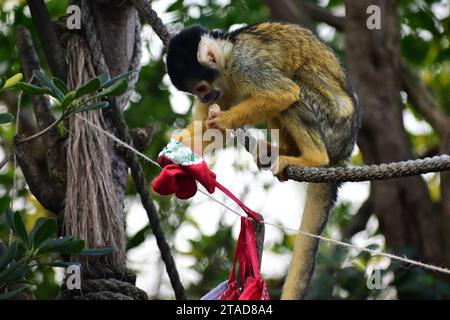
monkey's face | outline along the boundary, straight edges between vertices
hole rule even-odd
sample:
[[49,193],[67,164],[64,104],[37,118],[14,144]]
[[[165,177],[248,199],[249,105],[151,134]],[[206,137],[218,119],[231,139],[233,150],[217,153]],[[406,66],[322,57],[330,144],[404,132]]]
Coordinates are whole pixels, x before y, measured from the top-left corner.
[[184,30],[179,33],[170,41],[166,61],[167,71],[172,82],[177,89],[196,95],[201,102],[206,103],[211,103],[218,99],[221,94],[221,90],[214,85],[220,74],[219,70],[211,63],[206,63],[199,61],[199,45],[203,35],[208,34],[207,30],[199,26],[195,26]]

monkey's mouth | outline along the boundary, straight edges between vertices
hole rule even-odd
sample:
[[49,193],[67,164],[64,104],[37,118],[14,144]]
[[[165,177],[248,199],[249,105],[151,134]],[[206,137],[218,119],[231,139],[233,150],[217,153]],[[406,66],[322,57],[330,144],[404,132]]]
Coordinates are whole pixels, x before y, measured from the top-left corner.
[[219,90],[212,90],[211,92],[205,95],[201,98],[200,99],[202,103],[207,103],[217,100],[221,93]]

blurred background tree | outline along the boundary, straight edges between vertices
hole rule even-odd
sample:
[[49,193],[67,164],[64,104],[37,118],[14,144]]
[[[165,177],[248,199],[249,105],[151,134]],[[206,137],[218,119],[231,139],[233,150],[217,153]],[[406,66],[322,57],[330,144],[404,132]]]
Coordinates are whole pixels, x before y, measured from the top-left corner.
[[[310,28],[338,54],[348,72],[364,108],[363,125],[353,159],[354,164],[391,162],[450,152],[450,111],[450,8],[447,0],[346,0],[265,0],[179,0],[171,1],[153,0],[152,4],[172,33],[192,24],[224,29],[271,19],[293,22]],[[439,265],[450,266],[450,173],[442,173],[382,182],[353,185],[355,199],[360,192],[367,199],[363,202],[344,196],[335,209],[324,235],[372,248],[378,248]],[[158,211],[172,247],[189,297],[198,298],[227,277],[231,267],[237,219],[201,197],[188,202],[154,195]],[[450,280],[444,276],[351,250],[335,247],[321,243],[316,271],[307,298],[314,299],[332,299],[337,298],[368,299],[393,298],[438,299],[450,298]],[[153,159],[168,141],[170,131],[185,124],[192,106],[192,99],[174,91],[165,73],[162,45],[149,26],[143,26],[144,47],[143,64],[136,90],[124,113],[130,128],[153,124],[153,137],[145,152]],[[129,265],[138,272],[138,286],[146,289],[151,298],[172,298],[172,293],[155,248],[153,236],[140,209],[132,181],[127,184],[126,200]],[[21,70],[15,46],[15,28],[22,24],[31,29],[33,39],[38,40],[25,0],[3,0],[0,5],[0,74],[9,76]],[[226,150],[208,159],[219,174],[223,170],[223,160],[238,164],[233,167],[233,176],[239,183],[238,193],[257,210],[264,211],[264,207],[252,202],[252,190],[259,190],[258,199],[272,195],[278,183],[272,179],[261,177],[252,163],[239,161],[238,150]],[[267,228],[269,239],[265,246],[263,267],[273,299],[279,297],[295,235]],[[16,206],[24,213],[28,226],[48,213],[29,192],[19,175],[19,189],[15,199]],[[13,168],[11,164],[0,171],[0,237],[5,243],[8,238],[3,212],[10,205],[13,180]],[[59,291],[58,277],[53,269],[47,268],[36,271],[36,298],[44,299],[54,298]],[[374,4],[381,8],[382,30],[367,30],[367,7]],[[1,156],[10,148],[15,130],[13,125],[0,126]],[[15,113],[17,95],[11,91],[0,94],[0,113],[6,110]],[[53,20],[65,14],[68,1],[50,0],[45,2]],[[29,100],[25,96],[22,122],[32,130],[34,123]],[[381,270],[381,288],[369,290],[366,278],[375,270]],[[144,168],[149,181],[158,173],[156,168],[146,164]],[[275,219],[291,228],[298,228],[285,220],[281,209]],[[33,150],[37,158],[44,158],[43,150],[37,144]],[[215,216],[213,226],[206,227],[208,216]],[[41,47],[37,45],[41,61],[45,61]],[[291,200],[297,206],[301,196]]]

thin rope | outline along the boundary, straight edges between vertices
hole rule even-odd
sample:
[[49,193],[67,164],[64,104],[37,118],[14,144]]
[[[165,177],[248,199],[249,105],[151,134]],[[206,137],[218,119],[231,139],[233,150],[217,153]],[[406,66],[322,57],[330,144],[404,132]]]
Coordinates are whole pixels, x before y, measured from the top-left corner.
[[[407,263],[430,270],[447,274],[450,274],[450,269],[429,264],[385,252],[362,247],[345,242],[307,232],[283,226],[269,221],[264,220],[260,222],[280,229],[311,237],[322,240],[331,244],[343,247],[355,249],[359,251],[370,253],[372,255],[383,256],[395,260]],[[160,168],[162,167],[149,157],[135,149],[135,148],[122,141],[110,133],[79,115],[76,115],[92,126],[107,136],[115,142],[135,153],[148,162],[153,164]],[[205,195],[212,200],[216,202],[233,213],[240,217],[246,217],[238,212],[219,200],[215,198],[203,190],[199,189],[198,191]]]

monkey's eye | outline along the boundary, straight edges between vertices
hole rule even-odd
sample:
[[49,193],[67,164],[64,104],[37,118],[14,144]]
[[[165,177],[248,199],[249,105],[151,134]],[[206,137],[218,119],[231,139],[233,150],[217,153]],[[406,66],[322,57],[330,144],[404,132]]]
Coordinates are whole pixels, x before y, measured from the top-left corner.
[[195,91],[198,93],[206,93],[208,89],[208,88],[205,84],[201,84],[195,88]]

